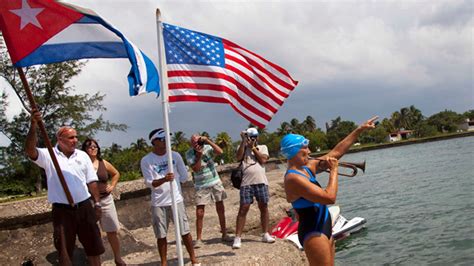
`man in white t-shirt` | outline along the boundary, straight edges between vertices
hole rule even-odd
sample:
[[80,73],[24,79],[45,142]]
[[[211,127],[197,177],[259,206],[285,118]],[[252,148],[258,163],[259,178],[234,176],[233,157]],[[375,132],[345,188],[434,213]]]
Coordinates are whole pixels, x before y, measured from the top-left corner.
[[243,175],[240,190],[240,205],[236,223],[236,235],[234,239],[233,248],[237,249],[241,247],[241,236],[245,223],[247,214],[254,197],[257,201],[260,212],[262,231],[262,241],[266,243],[272,243],[276,241],[268,232],[269,221],[268,204],[269,200],[268,181],[265,172],[265,164],[269,157],[267,145],[257,145],[258,133],[257,128],[249,128],[245,131],[240,133],[242,140],[237,152],[237,160],[242,162]]
[[181,191],[181,182],[185,182],[188,178],[188,174],[182,158],[179,153],[172,151],[172,157],[174,173],[169,173],[168,164],[168,158],[166,150],[165,137],[165,131],[161,128],[150,131],[149,138],[153,146],[153,151],[149,153],[141,159],[141,170],[144,177],[146,186],[151,187],[151,200],[152,222],[154,232],[157,239],[158,250],[161,258],[161,265],[167,265],[167,233],[170,220],[173,220],[172,209],[171,189],[170,182],[173,182],[173,192],[177,204],[179,220],[178,223],[174,222],[175,226],[179,224],[180,230],[184,244],[190,256],[190,259],[193,265],[199,265],[195,255],[190,232],[188,218],[185,211],[183,197]]

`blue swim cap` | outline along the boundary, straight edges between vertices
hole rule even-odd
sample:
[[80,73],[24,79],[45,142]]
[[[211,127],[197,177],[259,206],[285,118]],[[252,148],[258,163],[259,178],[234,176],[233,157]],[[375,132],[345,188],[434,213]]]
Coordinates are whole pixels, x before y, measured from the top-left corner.
[[280,143],[280,150],[283,155],[284,156],[288,159],[290,159],[294,157],[302,147],[306,146],[309,144],[309,140],[304,137],[304,136],[296,134],[286,134],[288,135],[284,136]]

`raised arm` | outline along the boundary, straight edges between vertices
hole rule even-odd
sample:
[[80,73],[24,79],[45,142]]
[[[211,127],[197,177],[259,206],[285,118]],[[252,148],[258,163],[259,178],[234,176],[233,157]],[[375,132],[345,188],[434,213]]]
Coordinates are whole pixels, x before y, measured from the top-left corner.
[[215,154],[215,155],[219,155],[223,153],[223,151],[221,147],[220,147],[216,144],[210,139],[204,136],[201,136],[201,140],[206,143],[210,145],[212,147]]
[[246,134],[245,136],[245,131],[242,131],[240,134],[241,138],[241,142],[237,151],[236,157],[237,161],[242,161],[244,157],[245,152],[245,148],[247,144],[248,140]]
[[34,109],[31,116],[30,127],[26,138],[25,147],[25,151],[28,157],[34,161],[38,160],[38,152],[36,148],[37,142],[38,142],[36,130],[38,125],[39,121],[41,121],[41,115],[39,111],[35,109]]
[[347,152],[354,142],[356,142],[360,134],[365,131],[371,129],[375,128],[375,123],[374,123],[378,118],[378,116],[376,116],[371,118],[359,126],[341,141],[327,154],[324,156],[333,157],[339,159]]

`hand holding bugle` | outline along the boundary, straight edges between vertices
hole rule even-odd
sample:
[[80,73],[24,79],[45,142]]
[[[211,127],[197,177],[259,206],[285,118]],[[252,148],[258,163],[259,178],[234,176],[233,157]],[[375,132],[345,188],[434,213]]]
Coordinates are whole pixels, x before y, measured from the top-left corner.
[[[339,167],[348,168],[352,170],[352,172],[348,174],[340,172],[340,170],[338,174],[342,176],[353,177],[358,174],[358,169],[361,169],[365,173],[366,161],[365,161],[361,163],[345,162],[339,162]],[[322,163],[327,164],[325,160],[324,159],[310,158],[310,160],[318,160],[318,170],[324,171],[326,172],[330,172],[330,170],[326,167],[323,166],[325,165],[321,165]]]

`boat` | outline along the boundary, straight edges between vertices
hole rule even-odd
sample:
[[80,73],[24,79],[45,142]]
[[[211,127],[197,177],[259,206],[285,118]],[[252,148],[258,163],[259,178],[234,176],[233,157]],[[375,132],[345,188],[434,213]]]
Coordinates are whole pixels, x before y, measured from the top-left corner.
[[[332,233],[333,238],[337,241],[346,238],[352,234],[357,232],[361,230],[365,227],[366,219],[359,217],[355,217],[349,220],[340,214],[340,207],[337,205],[333,205],[328,208],[333,222]],[[282,239],[289,241],[293,243],[301,250],[304,250],[298,239],[298,222],[296,218],[296,212],[292,209],[285,211],[287,212],[287,216],[281,219],[279,223],[271,230],[271,235],[277,238]]]

